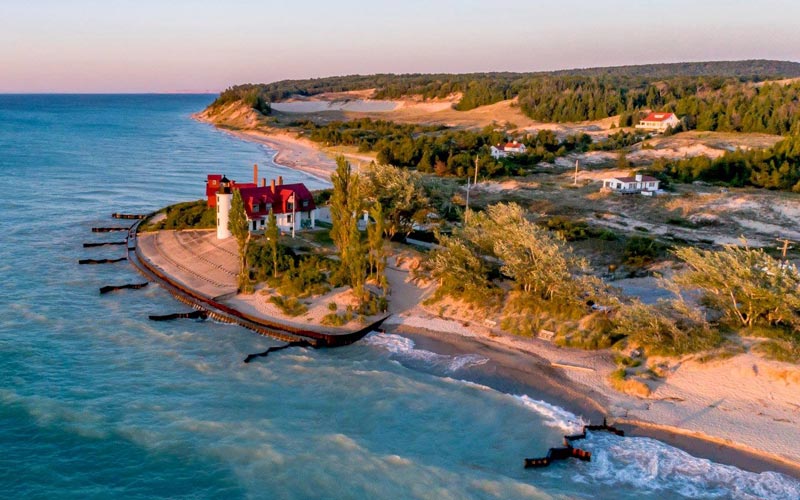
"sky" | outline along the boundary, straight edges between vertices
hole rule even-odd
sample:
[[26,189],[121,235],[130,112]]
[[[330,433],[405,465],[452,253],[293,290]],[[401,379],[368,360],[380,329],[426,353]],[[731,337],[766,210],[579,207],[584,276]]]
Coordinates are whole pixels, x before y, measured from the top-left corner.
[[77,92],[217,92],[234,84],[351,74],[428,72],[527,71],[667,62],[754,59],[800,60],[800,0],[591,0],[508,0],[503,2],[471,0],[326,0],[277,1],[261,0],[0,0],[0,93]]

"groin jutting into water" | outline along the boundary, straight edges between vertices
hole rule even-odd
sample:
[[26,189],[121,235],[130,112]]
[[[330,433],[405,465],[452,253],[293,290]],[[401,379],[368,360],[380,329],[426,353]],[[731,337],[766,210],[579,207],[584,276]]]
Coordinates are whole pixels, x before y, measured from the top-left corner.
[[185,313],[175,313],[163,315],[149,315],[148,318],[153,321],[167,321],[177,319],[204,319],[208,318],[208,312],[204,310],[196,310],[191,312]]
[[135,219],[139,220],[143,219],[147,217],[147,215],[143,214],[130,214],[118,213],[114,212],[116,213],[112,213],[112,218],[119,219]]
[[82,265],[87,264],[96,264],[115,263],[117,262],[126,261],[128,257],[122,257],[114,259],[81,259],[77,262]]
[[83,243],[83,247],[85,248],[89,248],[107,246],[127,245],[127,240],[123,240],[125,241],[109,242],[101,242]]
[[624,436],[624,431],[608,425],[604,417],[602,425],[587,425],[583,427],[583,431],[579,434],[564,436],[564,446],[550,448],[546,456],[541,458],[526,458],[524,461],[524,468],[539,468],[549,466],[553,461],[574,458],[584,461],[591,461],[591,452],[571,446],[573,441],[585,439],[587,431],[600,431],[609,432],[619,436]]
[[125,231],[129,231],[131,229],[128,227],[92,227],[92,232],[100,233],[111,232]]
[[274,346],[270,347],[266,350],[260,353],[249,354],[243,361],[245,363],[250,363],[254,359],[258,357],[264,357],[268,356],[272,352],[274,352],[293,347],[305,347],[303,348],[314,347],[309,342],[304,340],[299,341],[291,342],[281,346]]
[[118,285],[112,285],[104,286],[99,289],[100,294],[105,294],[113,291],[125,289],[139,289],[147,286],[150,282],[145,282],[143,283],[132,284]]

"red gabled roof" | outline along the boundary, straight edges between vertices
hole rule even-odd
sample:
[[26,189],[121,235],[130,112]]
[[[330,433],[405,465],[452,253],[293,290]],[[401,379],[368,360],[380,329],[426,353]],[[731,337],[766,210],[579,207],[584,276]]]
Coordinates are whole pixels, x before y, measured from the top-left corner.
[[646,118],[641,121],[662,122],[667,120],[671,117],[675,116],[674,113],[656,112],[651,112]]
[[[294,194],[297,204],[293,210],[299,212],[313,210],[315,206],[312,194],[302,183],[277,185],[276,190],[273,194],[271,186],[255,187],[238,187],[244,203],[247,217],[252,220],[268,216],[271,209],[274,214],[292,213],[292,210],[289,205]],[[254,205],[258,205],[259,211],[253,211]],[[306,202],[305,207],[302,202]]]
[[[298,205],[293,209],[297,212],[307,211],[315,209],[313,196],[303,183],[297,183],[276,185],[274,194],[271,186],[258,186],[253,183],[237,183],[231,180],[231,188],[240,192],[244,203],[247,216],[250,220],[266,217],[271,209],[274,214],[292,213],[289,203],[294,195]],[[209,174],[206,189],[209,207],[216,207],[216,194],[223,176],[218,174]],[[258,212],[253,210],[254,205],[258,205]]]

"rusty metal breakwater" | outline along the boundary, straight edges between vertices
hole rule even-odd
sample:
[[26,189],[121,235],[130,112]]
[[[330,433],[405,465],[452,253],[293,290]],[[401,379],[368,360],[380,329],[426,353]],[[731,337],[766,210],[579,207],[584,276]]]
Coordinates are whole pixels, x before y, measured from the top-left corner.
[[591,452],[571,446],[573,441],[585,439],[587,431],[603,431],[612,433],[623,437],[625,432],[612,426],[608,426],[605,418],[602,425],[587,425],[583,427],[583,431],[579,434],[564,436],[564,446],[550,448],[546,456],[539,458],[526,458],[524,461],[524,468],[537,468],[546,467],[556,460],[565,460],[571,458],[575,458],[584,461],[591,461]]

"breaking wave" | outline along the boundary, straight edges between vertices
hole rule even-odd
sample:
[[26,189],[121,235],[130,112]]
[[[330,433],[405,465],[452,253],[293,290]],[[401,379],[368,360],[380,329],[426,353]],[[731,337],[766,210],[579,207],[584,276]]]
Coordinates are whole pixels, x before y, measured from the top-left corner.
[[586,440],[581,442],[581,447],[592,452],[591,467],[581,467],[576,472],[575,480],[589,484],[624,485],[641,492],[675,492],[689,498],[779,499],[800,498],[800,482],[777,472],[754,473],[732,466],[716,463],[706,459],[695,457],[684,451],[654,439],[641,437],[621,437],[601,432],[588,434]]
[[474,354],[469,354],[452,356],[440,354],[421,349],[416,349],[413,340],[394,334],[374,332],[363,339],[367,344],[380,347],[404,360],[421,361],[433,367],[438,367],[449,373],[484,364],[490,360],[488,358]]

